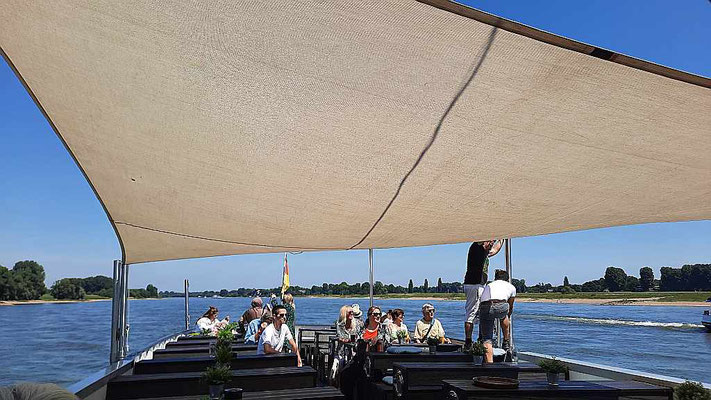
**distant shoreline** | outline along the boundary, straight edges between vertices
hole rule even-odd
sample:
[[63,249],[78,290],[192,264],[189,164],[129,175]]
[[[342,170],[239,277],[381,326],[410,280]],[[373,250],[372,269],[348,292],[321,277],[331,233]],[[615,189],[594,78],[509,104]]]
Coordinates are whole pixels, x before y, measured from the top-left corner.
[[[596,298],[538,298],[529,297],[524,294],[516,298],[518,303],[578,304],[616,306],[668,306],[691,307],[710,307],[711,303],[702,301],[657,301],[666,297],[663,294],[657,297],[630,297]],[[422,301],[435,301],[439,300],[450,301],[465,301],[464,295],[459,294],[449,294],[449,296],[401,296],[397,295],[393,296],[388,295],[384,296],[374,296],[374,299],[381,300],[397,300],[395,299]],[[346,295],[344,296],[304,296],[308,298],[328,298],[332,299],[347,298],[368,298],[368,296],[362,296]]]
[[[97,302],[106,301],[111,301],[111,298],[101,298],[99,299],[70,300],[4,300],[0,301],[0,306],[32,305],[37,304],[58,304],[81,303]],[[164,298],[128,298],[131,300],[160,300]]]
[[[711,307],[711,303],[702,301],[658,301],[666,297],[662,295],[658,297],[630,297],[602,298],[558,298],[528,297],[524,294],[516,298],[516,302],[523,303],[560,304],[578,304],[612,306],[668,306],[691,307]],[[448,294],[439,296],[407,296],[397,295],[373,296],[377,300],[396,300],[429,301],[465,301],[464,296],[460,294]],[[0,301],[0,306],[7,306],[41,304],[60,304],[110,301],[112,298],[103,298],[99,299],[71,300],[6,300]],[[369,296],[357,295],[345,295],[343,296],[303,296],[307,298],[342,299],[352,298],[357,299],[367,299]],[[158,300],[167,299],[172,297],[165,297],[161,298],[130,298],[130,300]]]

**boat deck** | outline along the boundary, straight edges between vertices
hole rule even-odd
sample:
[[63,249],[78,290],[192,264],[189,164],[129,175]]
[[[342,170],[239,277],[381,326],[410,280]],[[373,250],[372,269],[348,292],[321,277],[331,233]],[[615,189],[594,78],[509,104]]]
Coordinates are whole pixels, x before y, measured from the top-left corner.
[[[545,399],[562,398],[577,399],[672,400],[674,382],[597,366],[569,363],[570,372],[563,376],[559,386],[548,386],[545,372],[534,363],[543,356],[524,352],[518,362],[496,362],[492,364],[476,365],[471,356],[461,352],[460,342],[439,347],[432,355],[426,347],[416,354],[372,353],[353,354],[337,379],[329,379],[329,373],[335,352],[335,332],[332,327],[308,326],[296,330],[304,366],[296,367],[296,354],[256,355],[256,348],[236,340],[233,346],[232,377],[224,388],[240,387],[243,391],[243,399],[373,399],[377,400],[422,399]],[[181,336],[143,354],[145,359],[137,359],[106,375],[103,387],[89,391],[85,388],[76,392],[81,399],[139,400],[188,400],[207,399],[208,387],[201,377],[206,368],[215,363],[209,351],[213,339],[196,336]],[[475,385],[472,378],[483,376],[504,377],[518,380],[519,388],[501,389],[486,389]]]

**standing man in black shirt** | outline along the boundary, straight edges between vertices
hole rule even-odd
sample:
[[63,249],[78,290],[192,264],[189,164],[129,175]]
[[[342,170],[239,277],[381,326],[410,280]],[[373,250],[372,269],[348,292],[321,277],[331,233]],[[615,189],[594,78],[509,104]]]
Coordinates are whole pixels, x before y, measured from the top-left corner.
[[473,327],[478,315],[480,300],[484,287],[488,280],[488,274],[489,258],[495,255],[500,251],[503,241],[499,240],[488,240],[490,241],[475,242],[469,247],[467,262],[467,269],[463,286],[466,297],[466,302],[465,306],[466,314],[464,326],[465,328],[465,349],[469,349],[472,344],[472,337]]

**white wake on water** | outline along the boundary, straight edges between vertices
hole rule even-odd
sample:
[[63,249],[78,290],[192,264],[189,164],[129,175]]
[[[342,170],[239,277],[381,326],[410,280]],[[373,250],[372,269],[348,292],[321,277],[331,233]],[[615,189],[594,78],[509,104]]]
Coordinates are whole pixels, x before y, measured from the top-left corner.
[[523,314],[527,317],[530,317],[534,319],[541,319],[566,321],[605,325],[614,325],[635,326],[648,327],[671,328],[681,328],[688,329],[703,328],[703,324],[695,324],[675,322],[636,321],[630,320],[611,319],[599,318],[592,318],[568,316],[540,315]]

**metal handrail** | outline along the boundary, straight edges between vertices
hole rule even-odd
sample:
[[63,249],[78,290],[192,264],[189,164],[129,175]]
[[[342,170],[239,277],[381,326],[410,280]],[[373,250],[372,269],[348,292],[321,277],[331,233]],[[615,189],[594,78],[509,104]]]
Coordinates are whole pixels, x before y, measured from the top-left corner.
[[111,379],[128,371],[133,367],[135,363],[152,356],[153,351],[161,348],[165,348],[166,343],[173,342],[178,338],[192,332],[192,328],[176,333],[166,335],[157,340],[152,344],[139,351],[134,352],[127,356],[126,359],[111,363],[106,367],[71,385],[67,389],[81,399],[85,398],[105,386]]

